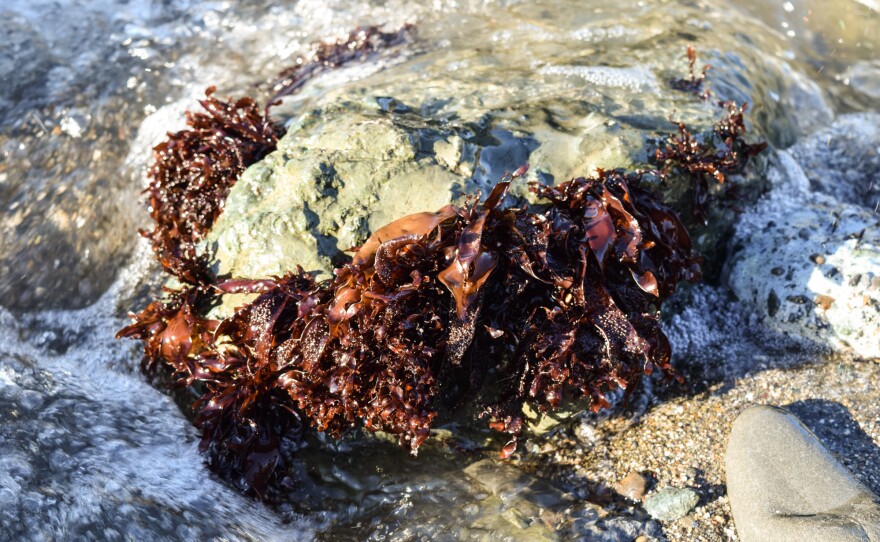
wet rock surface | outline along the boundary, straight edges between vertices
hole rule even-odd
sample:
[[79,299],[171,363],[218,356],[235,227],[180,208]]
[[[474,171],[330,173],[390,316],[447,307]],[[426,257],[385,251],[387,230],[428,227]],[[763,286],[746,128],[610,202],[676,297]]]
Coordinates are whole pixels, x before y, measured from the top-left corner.
[[875,60],[873,61],[861,61],[854,64],[847,70],[846,75],[855,91],[861,94],[870,101],[876,102],[880,100],[880,61]]
[[[325,273],[345,257],[343,251],[362,242],[373,229],[395,217],[436,208],[488,189],[505,174],[527,162],[531,164],[529,180],[556,182],[614,167],[647,167],[653,144],[676,129],[674,121],[684,121],[695,133],[709,130],[722,113],[715,100],[751,101],[749,140],[793,141],[797,134],[828,123],[833,116],[820,87],[785,63],[765,57],[746,59],[733,54],[719,55],[709,46],[700,62],[712,63],[712,100],[704,101],[690,93],[672,90],[671,80],[687,73],[684,51],[689,42],[662,27],[668,20],[634,10],[630,25],[647,24],[649,32],[614,26],[614,49],[591,48],[589,58],[570,43],[599,40],[611,22],[604,14],[587,29],[584,22],[563,21],[537,9],[523,8],[511,30],[494,30],[480,17],[456,17],[452,38],[431,25],[421,28],[414,50],[384,69],[343,85],[319,82],[276,110],[290,126],[276,153],[251,168],[229,195],[227,206],[206,243],[219,273],[258,278],[281,272],[296,264]],[[710,274],[717,272],[736,212],[732,205],[713,205],[708,227],[694,227],[694,240],[705,255]],[[690,221],[692,194],[689,180],[675,178],[657,190]],[[753,167],[750,176],[737,178],[739,207],[755,199],[763,183]],[[753,88],[772,84],[777,101],[754,100]],[[537,32],[526,30],[538,20],[554,29]],[[528,200],[525,182],[513,186],[513,193]],[[799,107],[800,115],[776,115],[787,107]],[[619,47],[632,47],[633,57],[619,58]],[[721,31],[711,37],[720,48],[727,36]],[[805,126],[782,124],[794,118]],[[727,188],[713,187],[719,197]]]
[[785,410],[768,406],[754,406],[745,410],[733,424],[726,455],[727,486],[738,534],[743,542],[815,540],[819,542],[870,541],[880,540],[880,499],[852,476],[800,421]]
[[420,209],[437,209],[450,201],[462,178],[452,170],[459,162],[444,154],[439,141],[420,142],[419,130],[431,130],[425,122],[401,124],[387,118],[360,116],[352,112],[342,111],[335,115],[326,112],[306,121],[313,128],[309,134],[301,134],[305,129],[293,127],[270,158],[248,170],[232,190],[223,213],[207,242],[217,244],[218,273],[255,278],[284,274],[294,262],[308,270],[328,273],[339,264],[342,251],[362,244],[373,230],[398,217]]

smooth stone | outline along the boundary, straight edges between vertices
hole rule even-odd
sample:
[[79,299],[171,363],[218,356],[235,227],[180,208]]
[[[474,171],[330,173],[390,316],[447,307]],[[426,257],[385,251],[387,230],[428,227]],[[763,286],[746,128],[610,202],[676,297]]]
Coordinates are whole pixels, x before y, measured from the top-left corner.
[[880,506],[876,497],[848,471],[796,417],[781,408],[762,405],[750,407],[740,414],[733,425],[726,454],[727,489],[738,534],[743,542],[790,542],[809,540],[813,542],[871,542],[880,540]]
[[648,483],[645,477],[638,472],[632,471],[615,485],[615,490],[621,495],[635,501],[641,501],[644,497]]
[[694,491],[688,488],[666,487],[646,499],[644,505],[647,512],[654,518],[663,521],[673,521],[681,518],[688,514],[697,504],[699,500],[698,494]]

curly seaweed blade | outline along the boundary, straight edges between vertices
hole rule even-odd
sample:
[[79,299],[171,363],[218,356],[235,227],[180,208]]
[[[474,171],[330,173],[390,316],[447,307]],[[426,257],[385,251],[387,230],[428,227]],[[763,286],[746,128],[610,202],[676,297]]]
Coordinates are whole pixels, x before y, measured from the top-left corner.
[[436,212],[415,213],[401,218],[376,230],[362,246],[358,248],[353,258],[353,265],[359,266],[368,265],[372,262],[379,247],[384,242],[407,235],[427,235],[444,222],[458,216],[458,208],[448,204]]
[[587,241],[601,268],[604,269],[605,257],[609,247],[612,245],[616,238],[615,228],[611,217],[604,205],[598,200],[589,196],[584,208],[584,215],[587,220],[584,224],[587,236]]

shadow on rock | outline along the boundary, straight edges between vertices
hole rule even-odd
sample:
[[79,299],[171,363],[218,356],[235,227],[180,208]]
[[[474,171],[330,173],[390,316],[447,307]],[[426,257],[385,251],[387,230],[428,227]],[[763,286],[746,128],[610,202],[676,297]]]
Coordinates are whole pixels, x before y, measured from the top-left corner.
[[837,402],[815,399],[790,403],[785,408],[797,416],[804,425],[811,430],[848,470],[875,494],[880,494],[880,472],[877,467],[880,463],[880,449],[853,418],[847,408]]

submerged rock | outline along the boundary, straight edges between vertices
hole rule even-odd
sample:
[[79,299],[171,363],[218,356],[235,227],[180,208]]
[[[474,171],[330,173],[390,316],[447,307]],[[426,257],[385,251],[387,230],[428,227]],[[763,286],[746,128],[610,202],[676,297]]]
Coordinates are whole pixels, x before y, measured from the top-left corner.
[[682,518],[687,514],[697,505],[699,498],[696,492],[689,488],[666,487],[646,499],[644,504],[647,511],[653,518],[664,521],[672,521]]
[[869,101],[876,101],[880,100],[880,61],[876,60],[866,60],[854,63],[844,74],[845,78],[849,80],[851,88],[865,97]]
[[880,358],[880,216],[860,207],[840,202],[826,195],[810,192],[809,183],[802,170],[787,153],[782,152],[770,174],[773,189],[759,205],[742,216],[734,242],[734,253],[730,262],[729,284],[735,294],[742,300],[771,328],[866,358]]
[[493,536],[509,533],[516,540],[586,540],[606,542],[617,542],[634,540],[643,535],[659,536],[659,526],[649,518],[636,516],[628,517],[624,515],[610,516],[598,505],[587,502],[579,502],[542,479],[529,475],[510,465],[487,459],[472,464],[464,469],[465,475],[489,494],[481,503],[485,516],[478,519],[474,526],[486,526]]
[[21,98],[22,92],[38,92],[43,84],[52,65],[51,56],[48,45],[39,32],[29,25],[27,21],[9,12],[3,11],[0,15],[0,33],[4,38],[0,46],[0,78],[3,82],[0,92],[0,119],[5,112],[6,106]]
[[485,515],[477,524],[487,527],[490,532],[508,532],[515,535],[517,539],[524,538],[531,540],[556,540],[550,517],[555,509],[557,513],[561,512],[563,507],[573,503],[572,499],[547,483],[526,474],[511,466],[500,464],[492,460],[483,460],[464,468],[464,474],[491,494],[484,502],[484,508],[495,504],[493,512]]
[[[419,40],[391,66],[344,84],[316,81],[275,111],[290,117],[288,133],[279,144],[278,151],[250,169],[230,193],[225,210],[208,239],[217,272],[258,279],[303,265],[304,269],[326,273],[345,258],[344,251],[363,242],[375,227],[409,213],[433,210],[481,191],[484,195],[502,176],[527,162],[531,164],[530,179],[551,183],[593,174],[598,169],[645,167],[656,140],[676,130],[673,120],[685,122],[694,133],[707,131],[723,113],[714,100],[751,101],[752,76],[767,84],[760,72],[777,73],[774,79],[799,90],[777,88],[779,95],[809,103],[823,100],[819,89],[801,85],[796,71],[771,59],[746,59],[733,55],[718,58],[707,49],[705,62],[712,62],[712,101],[672,89],[671,80],[686,74],[686,40],[671,31],[663,48],[633,48],[625,58],[614,49],[587,53],[573,44],[591,39],[582,28],[559,28],[553,33],[526,31],[516,35],[490,30],[484,17],[458,17],[456,38],[435,34],[431,23],[420,27]],[[731,208],[715,205],[708,228],[694,228],[695,241],[710,263],[720,261],[722,242],[736,216]],[[659,189],[668,202],[689,218],[693,194],[690,179],[676,178]],[[616,46],[637,45],[653,35],[620,29]],[[528,200],[526,182],[515,184],[513,194]],[[755,141],[770,130],[760,123],[748,138]],[[758,175],[736,181],[752,188],[762,184]],[[787,142],[797,130],[769,134]],[[664,36],[663,23],[650,20],[649,27]],[[742,194],[749,199],[760,190],[745,189]],[[529,15],[523,12],[521,23],[526,30]],[[759,121],[762,106],[753,104]]]
[[783,542],[809,540],[817,542],[872,541],[880,540],[880,506],[878,498],[852,476],[799,420],[785,410],[769,406],[754,406],[744,411],[734,422],[725,458],[728,491],[738,535],[745,542]]

